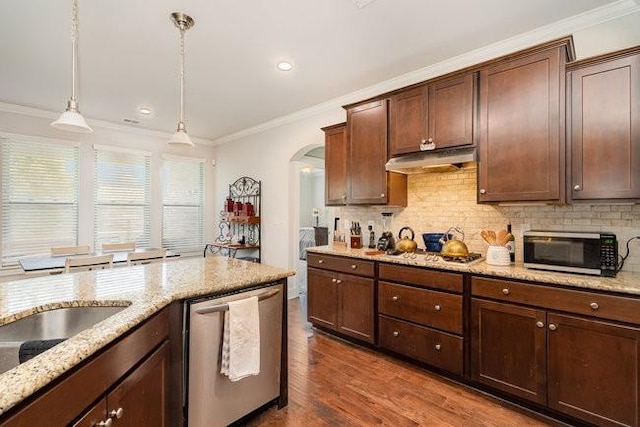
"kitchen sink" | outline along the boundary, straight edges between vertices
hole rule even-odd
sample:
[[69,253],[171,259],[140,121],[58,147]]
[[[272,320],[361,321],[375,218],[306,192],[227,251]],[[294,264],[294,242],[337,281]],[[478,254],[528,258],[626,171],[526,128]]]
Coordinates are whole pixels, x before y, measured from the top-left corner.
[[42,340],[40,341],[66,339],[116,314],[126,308],[126,306],[88,306],[86,307],[70,307],[48,310],[31,315],[0,327],[0,374],[11,369],[19,364],[19,348],[25,341]]

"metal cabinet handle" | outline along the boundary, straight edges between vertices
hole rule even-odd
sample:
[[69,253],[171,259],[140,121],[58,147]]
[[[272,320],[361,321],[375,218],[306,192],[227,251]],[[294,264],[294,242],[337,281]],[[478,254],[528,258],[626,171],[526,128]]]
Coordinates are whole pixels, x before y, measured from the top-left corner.
[[323,264],[324,262],[324,260],[323,259],[319,259],[318,262],[319,264]]
[[336,282],[338,284],[342,283],[342,280],[341,279],[337,279]]
[[480,194],[486,194],[486,189],[482,188],[484,189],[480,189]]
[[537,320],[536,325],[538,328],[542,328],[544,327],[544,323],[542,321],[538,321]]
[[578,184],[574,186],[573,189],[575,191],[581,191],[581,185]]
[[393,297],[392,295],[392,300],[394,301],[398,301],[399,297],[394,295]]
[[381,193],[380,197],[383,198],[385,197],[385,193]]
[[103,427],[111,427],[113,422],[111,418],[106,419],[108,420],[102,421],[96,424],[96,426]]
[[398,337],[399,335],[399,331],[393,331],[393,335],[394,337]]
[[435,311],[439,311],[441,310],[441,306],[439,305],[435,305],[434,308]]
[[590,304],[590,308],[593,310],[598,310],[599,308],[599,304],[597,302],[593,302]]
[[441,346],[440,344],[436,344],[434,348],[435,348],[436,351],[440,351],[441,350]]
[[502,292],[504,295],[508,295],[510,294],[510,290],[508,288],[504,288],[503,290],[502,288]]
[[336,283],[337,279],[335,278],[333,278],[332,281],[332,283]]
[[358,266],[354,264],[352,266],[351,264],[351,269],[354,270],[356,270]]
[[548,327],[551,331],[555,331],[557,328],[558,327],[554,324],[549,324]]
[[428,139],[425,138],[421,139],[420,143],[423,144],[424,144],[428,141],[426,140]]
[[108,413],[111,418],[116,417],[114,418],[118,419],[122,418],[124,411],[122,407],[120,407],[116,410],[112,410]]

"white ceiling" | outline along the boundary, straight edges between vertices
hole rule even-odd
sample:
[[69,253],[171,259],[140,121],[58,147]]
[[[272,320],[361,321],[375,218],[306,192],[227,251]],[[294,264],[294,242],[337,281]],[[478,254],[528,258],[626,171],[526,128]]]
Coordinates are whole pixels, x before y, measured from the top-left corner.
[[[610,3],[615,0],[376,0],[360,9],[350,0],[79,0],[80,37],[79,52],[79,104],[85,117],[123,124],[124,117],[139,120],[138,127],[173,132],[177,123],[179,93],[178,78],[178,32],[169,18],[171,12],[184,11],[194,18],[195,26],[186,33],[186,122],[189,135],[213,140],[372,85],[510,37]],[[1,0],[0,8],[0,102],[62,112],[70,95],[70,32],[71,0]],[[288,59],[296,65],[293,71],[285,73],[276,70],[276,61]],[[141,105],[153,109],[153,115],[145,118],[136,112]]]

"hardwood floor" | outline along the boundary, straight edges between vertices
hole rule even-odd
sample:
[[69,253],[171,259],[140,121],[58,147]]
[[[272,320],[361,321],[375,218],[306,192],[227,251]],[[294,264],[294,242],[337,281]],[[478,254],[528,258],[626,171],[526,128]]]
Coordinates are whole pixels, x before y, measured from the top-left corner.
[[361,347],[356,346],[312,329],[306,322],[305,303],[296,298],[289,301],[289,405],[281,410],[272,407],[249,422],[250,426],[366,426],[374,425],[407,426],[425,425],[432,426],[539,426],[558,425],[465,387],[442,378],[409,364]]

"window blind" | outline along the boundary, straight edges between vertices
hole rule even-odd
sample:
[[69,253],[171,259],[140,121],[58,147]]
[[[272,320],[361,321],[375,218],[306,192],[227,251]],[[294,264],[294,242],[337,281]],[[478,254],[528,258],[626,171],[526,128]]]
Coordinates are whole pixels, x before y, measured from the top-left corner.
[[77,246],[78,226],[78,147],[54,142],[30,141],[22,141],[11,139],[1,139],[2,169],[2,266],[15,265],[20,257],[49,254],[51,246]]
[[150,247],[150,155],[145,153],[95,147],[95,191],[94,244],[96,248],[100,248],[103,243],[135,242],[137,247]]
[[198,159],[176,158],[164,158],[163,169],[163,224],[162,237],[163,247],[185,254],[191,252],[201,252],[204,245],[203,227],[204,205],[204,166],[202,161]]

